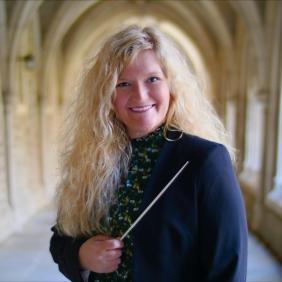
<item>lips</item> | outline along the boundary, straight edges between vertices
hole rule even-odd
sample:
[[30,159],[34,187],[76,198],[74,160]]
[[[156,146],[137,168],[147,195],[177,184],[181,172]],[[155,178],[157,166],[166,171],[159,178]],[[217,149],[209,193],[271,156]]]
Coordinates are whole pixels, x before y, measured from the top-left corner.
[[146,112],[153,108],[155,106],[154,104],[152,105],[137,106],[135,107],[129,107],[130,110],[136,113],[141,113]]

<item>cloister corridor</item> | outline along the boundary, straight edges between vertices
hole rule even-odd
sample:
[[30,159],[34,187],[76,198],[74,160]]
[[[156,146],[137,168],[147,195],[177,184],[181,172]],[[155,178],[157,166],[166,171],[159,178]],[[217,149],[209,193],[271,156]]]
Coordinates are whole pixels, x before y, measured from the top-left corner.
[[244,199],[249,230],[248,282],[282,282],[282,1],[278,0],[0,0],[0,234],[0,282],[52,282],[67,281],[57,268],[49,252],[50,229],[56,219],[55,194],[59,177],[59,147],[60,133],[68,107],[77,88],[82,71],[106,37],[120,27],[131,24],[156,25],[173,40],[187,56],[187,60],[202,85],[203,93],[208,96],[231,136],[233,145],[237,151],[236,171]]

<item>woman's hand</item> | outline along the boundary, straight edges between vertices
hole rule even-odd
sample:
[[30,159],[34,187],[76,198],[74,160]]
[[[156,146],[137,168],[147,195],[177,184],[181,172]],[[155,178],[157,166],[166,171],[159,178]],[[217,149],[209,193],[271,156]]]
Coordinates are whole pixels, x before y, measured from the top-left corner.
[[98,273],[109,273],[115,271],[118,267],[121,261],[122,250],[123,246],[123,242],[120,240],[112,238],[102,235],[99,235],[92,237],[86,241],[82,244],[79,250],[79,260],[82,268]]

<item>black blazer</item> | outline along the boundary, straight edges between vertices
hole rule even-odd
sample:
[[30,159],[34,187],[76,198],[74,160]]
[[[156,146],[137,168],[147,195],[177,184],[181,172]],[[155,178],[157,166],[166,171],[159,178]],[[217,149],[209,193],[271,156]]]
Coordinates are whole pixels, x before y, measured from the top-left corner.
[[[225,146],[190,135],[184,135],[180,140],[172,142],[166,141],[158,159],[144,193],[144,197],[140,212],[141,213],[182,166],[188,160],[188,165],[133,231],[134,248],[133,253],[133,282],[202,282],[206,281],[225,282],[246,282],[247,258],[247,226],[244,206],[239,186],[227,151]],[[59,236],[53,227],[54,234],[51,239],[50,250],[54,260],[59,266],[60,271],[72,281],[78,282],[82,281],[80,274],[78,258],[78,249],[87,238],[73,238],[65,236]]]

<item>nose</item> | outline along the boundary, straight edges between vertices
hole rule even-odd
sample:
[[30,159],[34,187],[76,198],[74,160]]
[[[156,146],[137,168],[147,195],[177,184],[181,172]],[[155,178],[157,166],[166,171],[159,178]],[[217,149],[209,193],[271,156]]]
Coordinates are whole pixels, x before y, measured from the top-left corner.
[[143,100],[148,97],[148,93],[149,91],[145,84],[140,82],[139,82],[135,84],[133,88],[133,98],[137,100]]

